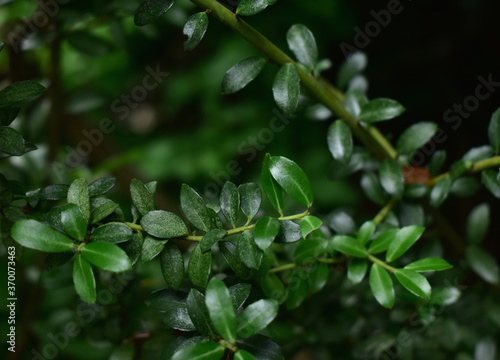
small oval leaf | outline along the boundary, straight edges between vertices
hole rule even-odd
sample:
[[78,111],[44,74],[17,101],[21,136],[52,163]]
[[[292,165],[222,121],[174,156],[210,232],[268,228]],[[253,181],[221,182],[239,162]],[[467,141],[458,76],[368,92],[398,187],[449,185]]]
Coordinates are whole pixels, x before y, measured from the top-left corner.
[[259,75],[263,68],[266,63],[266,59],[257,57],[254,57],[241,61],[228,70],[225,75],[222,82],[222,94],[231,94],[237,92],[245,87]]

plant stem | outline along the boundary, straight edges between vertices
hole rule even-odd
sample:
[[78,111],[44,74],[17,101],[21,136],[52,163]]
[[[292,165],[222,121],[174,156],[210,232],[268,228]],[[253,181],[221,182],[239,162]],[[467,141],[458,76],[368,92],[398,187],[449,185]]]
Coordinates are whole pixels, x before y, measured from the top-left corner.
[[397,198],[392,198],[379,212],[375,217],[373,220],[374,222],[378,224],[381,223],[390,212],[396,204],[397,204],[398,200]]
[[369,260],[380,265],[391,272],[395,272],[397,269],[389,265],[385,262],[370,254],[369,253],[368,258]]
[[[466,174],[471,174],[478,173],[487,169],[495,167],[500,167],[500,156],[495,156],[490,158],[479,161],[471,164],[467,170]],[[451,175],[447,172],[436,176],[428,180],[426,185],[429,187],[436,185],[440,180]]]
[[284,271],[291,270],[297,267],[297,264],[295,263],[290,263],[288,264],[283,265],[270,269],[269,272],[272,273],[282,272]]
[[298,72],[302,84],[313,96],[341,119],[346,122],[361,142],[362,142],[377,156],[381,158],[396,158],[397,153],[390,143],[374,126],[362,127],[356,118],[346,110],[338,96],[333,95],[341,93],[330,84],[330,90],[324,87],[318,79],[305,71],[291,58],[263,35],[243,20],[215,0],[189,0],[204,9],[208,9],[213,16],[237,33],[243,38],[269,58],[269,61],[279,66],[289,63],[294,64]]

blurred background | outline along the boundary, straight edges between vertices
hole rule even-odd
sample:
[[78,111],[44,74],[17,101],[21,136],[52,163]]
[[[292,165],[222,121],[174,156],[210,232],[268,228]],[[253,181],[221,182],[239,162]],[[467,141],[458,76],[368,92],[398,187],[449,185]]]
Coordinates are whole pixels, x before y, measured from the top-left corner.
[[[221,95],[220,84],[225,72],[238,61],[261,54],[212,17],[203,42],[192,52],[184,52],[182,28],[187,18],[198,10],[188,0],[178,0],[170,11],[151,25],[136,27],[133,23],[133,14],[140,0],[101,1],[95,0],[36,1],[32,0],[0,0],[0,39],[8,45],[0,54],[0,89],[15,81],[36,80],[50,89],[46,94],[26,104],[13,126],[39,147],[37,151],[0,164],[0,171],[8,178],[23,179],[35,188],[53,183],[68,183],[80,175],[91,179],[103,176],[118,176],[117,201],[129,205],[128,186],[131,178],[159,182],[157,201],[159,208],[179,212],[178,196],[181,183],[188,183],[209,197],[226,179],[238,183],[258,180],[261,161],[266,152],[291,158],[302,166],[311,179],[316,196],[315,211],[323,215],[338,206],[368,217],[376,213],[378,207],[368,204],[359,187],[359,178],[337,179],[326,141],[326,132],[334,117],[304,98],[298,113],[281,131],[268,131],[276,113],[271,88],[276,68],[269,63],[260,76],[241,92],[227,96]],[[446,121],[444,114],[476,91],[481,77],[500,82],[500,40],[498,29],[499,2],[489,0],[400,0],[400,11],[359,49],[367,54],[369,61],[365,75],[369,82],[369,98],[385,97],[397,99],[408,111],[396,120],[381,124],[380,129],[393,140],[410,124],[423,120],[437,122],[448,138],[437,147],[448,151],[447,165],[459,158],[470,148],[488,143],[486,129],[492,112],[500,105],[500,87],[493,88],[492,95],[463,117],[461,123]],[[261,14],[247,21],[286,51],[286,32],[292,24],[301,23],[310,28],[316,37],[320,56],[331,61],[332,67],[322,74],[335,85],[338,67],[345,59],[341,44],[355,46],[356,36],[394,1],[298,0],[281,0]],[[443,207],[456,230],[462,231],[465,218],[474,204],[489,200],[494,217],[499,215],[499,206],[484,189],[473,197],[460,200],[460,205],[452,198]],[[499,254],[494,242],[500,235],[499,226],[492,228],[486,247]],[[76,358],[77,348],[68,358]]]

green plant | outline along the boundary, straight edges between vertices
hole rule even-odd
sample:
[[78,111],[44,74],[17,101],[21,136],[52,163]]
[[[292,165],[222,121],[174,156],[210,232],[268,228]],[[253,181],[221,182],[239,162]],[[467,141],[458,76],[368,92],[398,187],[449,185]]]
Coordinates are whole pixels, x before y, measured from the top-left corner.
[[[382,98],[368,99],[365,89],[352,79],[360,76],[366,65],[366,56],[360,52],[353,53],[338,67],[337,88],[320,74],[331,66],[329,60],[320,60],[314,35],[304,24],[291,25],[285,39],[296,61],[242,19],[265,10],[276,1],[240,1],[234,13],[215,0],[191,0],[203,10],[189,17],[184,27],[185,49],[194,50],[207,32],[209,16],[220,20],[264,55],[240,61],[226,72],[222,82],[222,92],[229,95],[245,88],[270,64],[278,66],[272,85],[272,94],[281,113],[293,118],[303,97],[320,104],[337,116],[325,135],[337,178],[360,178],[360,187],[370,202],[380,207],[372,216],[355,219],[341,209],[329,209],[331,214],[316,213],[313,203],[315,190],[301,166],[286,157],[265,155],[260,172],[260,183],[248,182],[238,185],[226,180],[216,199],[207,199],[186,183],[180,187],[180,213],[158,209],[154,198],[158,182],[145,183],[133,178],[130,183],[131,211],[108,196],[117,179],[106,176],[89,183],[80,176],[67,185],[53,184],[33,189],[20,182],[0,177],[2,222],[3,241],[7,247],[26,248],[48,253],[45,262],[46,269],[71,268],[74,290],[85,303],[99,303],[98,285],[114,273],[130,271],[136,264],[151,262],[160,267],[166,286],[150,294],[144,302],[160,313],[166,326],[177,331],[179,336],[158,335],[161,358],[178,360],[209,359],[283,359],[282,350],[292,352],[296,335],[287,326],[295,322],[312,329],[307,343],[331,356],[331,345],[351,336],[362,341],[351,356],[377,358],[408,359],[423,352],[407,342],[390,322],[382,320],[389,314],[382,308],[397,309],[390,313],[396,323],[408,320],[410,329],[423,336],[416,327],[439,333],[456,326],[452,316],[438,320],[444,307],[456,304],[461,294],[459,284],[443,276],[453,267],[442,258],[437,239],[449,240],[468,265],[486,284],[497,285],[500,277],[495,259],[479,246],[488,231],[490,212],[486,202],[472,209],[465,228],[466,243],[455,237],[438,209],[450,195],[467,196],[481,184],[500,199],[500,109],[493,113],[488,130],[489,144],[471,149],[442,174],[445,152],[436,151],[424,169],[411,163],[421,147],[434,140],[439,126],[429,121],[412,124],[399,135],[394,146],[375,126],[379,122],[392,120],[406,111],[396,100]],[[19,112],[21,101],[42,93],[45,89],[34,81],[16,82],[0,92],[2,152],[9,158],[35,149],[9,126]],[[481,354],[494,354],[496,329],[487,336],[474,335],[468,344],[436,350],[435,360],[450,354],[468,360],[471,347]],[[378,331],[337,328],[334,323],[325,324],[318,314],[345,311],[350,322],[359,312],[368,318],[365,323],[381,325]],[[145,0],[134,13],[136,26],[148,25],[171,8],[173,1]],[[118,335],[110,357],[114,359],[141,358],[142,342]],[[500,310],[493,295],[487,302],[487,309],[498,326]],[[416,252],[414,245],[422,238],[428,238],[428,248]],[[340,334],[336,341],[325,340],[323,332]],[[74,37],[77,30],[70,34],[80,47],[89,43]],[[273,209],[261,205],[263,193]],[[453,269],[455,279],[467,269]],[[336,291],[337,295],[324,297],[320,294]],[[309,311],[308,300],[316,307]],[[356,147],[354,137],[363,145]],[[314,313],[300,317],[303,311]],[[465,335],[454,332],[456,339]],[[292,317],[280,316],[281,311]]]

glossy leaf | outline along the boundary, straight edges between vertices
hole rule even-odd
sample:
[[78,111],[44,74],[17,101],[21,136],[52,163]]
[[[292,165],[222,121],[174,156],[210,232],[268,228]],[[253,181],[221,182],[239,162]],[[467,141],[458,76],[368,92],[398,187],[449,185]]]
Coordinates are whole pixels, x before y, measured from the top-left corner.
[[495,153],[498,154],[500,151],[500,108],[498,108],[492,115],[489,125],[488,130],[488,137],[491,145]]
[[462,159],[463,159],[470,162],[477,162],[491,157],[494,155],[494,151],[492,147],[488,145],[484,145],[482,146],[474,147],[470,149],[463,155]]
[[281,280],[273,273],[269,272],[261,279],[260,285],[266,297],[272,299],[276,300],[280,303],[282,303],[286,300],[287,292]]
[[377,254],[386,251],[387,249],[394,239],[398,231],[398,229],[390,229],[385,231],[381,234],[376,237],[371,243],[369,249],[369,253],[372,254]]
[[234,360],[257,360],[252,354],[244,350],[238,350],[238,352],[236,352],[234,356]]
[[402,196],[404,188],[404,178],[400,166],[394,160],[388,159],[383,161],[380,165],[380,181],[382,186],[386,192],[398,198]]
[[351,80],[355,76],[365,70],[367,65],[368,61],[367,57],[365,53],[360,51],[356,51],[356,52],[349,54],[345,61],[340,65],[338,73],[338,77],[337,81],[339,88],[345,88]]
[[81,254],[77,254],[74,262],[73,271],[73,280],[75,288],[76,293],[80,296],[82,300],[88,303],[95,303],[96,299],[96,284],[94,275],[92,269],[91,265],[85,260]]
[[99,222],[116,211],[120,205],[106,198],[102,197],[96,197],[91,199],[91,212],[90,217],[92,225]]
[[247,216],[248,221],[251,221],[256,215],[260,208],[262,198],[262,194],[260,189],[258,185],[254,183],[246,183],[239,186],[238,189],[240,196],[240,204],[242,212]]
[[21,134],[17,131],[9,127],[0,127],[0,139],[3,139],[0,143],[0,152],[5,154],[15,156],[19,156],[23,155],[26,151],[25,150],[25,140]]
[[288,194],[300,204],[309,208],[313,202],[313,194],[311,185],[306,175],[300,167],[295,162],[283,157],[271,157],[269,161],[269,170],[276,181],[284,190]]
[[477,206],[472,210],[467,219],[466,226],[466,238],[469,244],[477,244],[481,243],[484,239],[489,228],[490,220],[490,206],[486,203]]
[[237,325],[235,312],[229,292],[225,284],[220,280],[216,278],[212,278],[206,289],[206,303],[210,318],[214,327],[223,338],[231,343],[234,343],[236,339]]
[[178,351],[173,355],[172,360],[210,360],[221,359],[225,351],[224,347],[215,342],[201,342],[185,347]]
[[138,233],[134,233],[132,236],[131,240],[123,244],[122,247],[126,253],[130,260],[132,265],[136,264],[139,259],[140,259],[143,248],[144,240],[142,234]]
[[81,253],[86,260],[96,266],[104,270],[115,272],[120,272],[128,270],[131,268],[131,263],[125,251],[116,245],[108,242],[92,242],[84,245],[81,249]]
[[236,10],[236,14],[244,16],[251,16],[256,14],[262,11],[269,6],[274,4],[277,0],[241,0]]
[[146,301],[146,304],[162,312],[163,314],[163,322],[171,328],[182,331],[194,331],[196,329],[189,315],[187,305],[187,293],[175,291],[168,289],[163,289],[153,292]]
[[352,133],[348,125],[344,122],[340,120],[336,120],[328,129],[327,138],[329,149],[334,159],[340,161],[345,164],[348,164],[351,158],[353,150],[353,146]]
[[152,237],[146,234],[142,243],[141,256],[141,263],[145,263],[150,261],[160,254],[163,250],[168,240],[160,240]]
[[393,283],[388,272],[381,265],[374,263],[370,271],[369,281],[371,290],[374,296],[379,303],[383,306],[387,308],[392,308],[394,304],[395,298],[394,292]]
[[273,93],[274,99],[280,110],[284,112],[288,116],[292,116],[298,107],[300,94],[300,80],[298,72],[293,63],[287,63],[280,68],[274,79],[273,88]]
[[196,289],[191,289],[187,298],[187,309],[190,317],[192,321],[198,332],[215,339],[217,335],[216,331],[212,325],[207,307],[205,301],[205,296]]
[[266,60],[264,58],[256,57],[252,57],[239,62],[227,71],[223,79],[222,84],[222,94],[231,94],[237,92],[245,87],[258,76],[266,64]]
[[184,49],[190,51],[191,51],[200,43],[204,36],[208,27],[208,16],[206,12],[199,12],[189,17],[183,29],[183,34],[189,37],[184,43]]
[[414,245],[417,240],[418,240],[425,230],[422,226],[412,225],[400,229],[396,234],[392,242],[389,244],[386,255],[386,261],[391,262],[397,259],[402,255],[410,248]]
[[365,276],[367,271],[368,265],[367,261],[363,259],[354,258],[350,260],[348,267],[348,271],[347,276],[349,280],[350,280],[352,284],[357,284],[361,282]]
[[397,269],[394,274],[398,281],[409,291],[415,295],[424,299],[429,300],[431,295],[431,287],[426,278],[422,275],[415,271],[406,269]]
[[240,196],[237,187],[231,182],[226,182],[223,187],[221,192],[220,199],[221,210],[226,218],[231,224],[235,229],[238,218],[240,203]]
[[361,112],[361,108],[369,101],[366,96],[362,91],[353,88],[345,93],[344,101],[344,105],[346,109],[354,116],[358,118]]
[[380,182],[378,178],[374,172],[367,172],[362,175],[361,181],[361,186],[366,196],[373,202],[379,205],[383,205],[386,201],[386,196],[383,190]]
[[25,81],[19,81],[12,84],[8,86],[0,91],[0,108],[9,106],[14,105],[19,102],[39,95],[45,92],[46,88],[39,84],[30,80]]
[[211,219],[205,203],[201,196],[192,188],[186,184],[182,184],[180,198],[181,207],[184,214],[191,224],[197,228],[203,231],[208,232],[211,228]]
[[404,269],[420,272],[433,271],[437,271],[446,270],[452,268],[453,266],[443,259],[439,258],[423,258],[425,259],[418,260],[409,264],[404,267]]
[[373,234],[375,231],[377,224],[373,221],[365,221],[367,222],[363,223],[358,232],[357,238],[362,244],[366,245],[371,238]]
[[300,225],[292,221],[288,220],[282,220],[281,223],[280,230],[274,242],[281,243],[290,243],[294,242],[299,241],[302,237],[300,233]]
[[309,270],[309,285],[310,291],[314,293],[320,291],[326,284],[328,280],[329,274],[329,269],[327,264],[318,262]]
[[300,222],[300,228],[301,234],[304,239],[312,232],[320,228],[323,223],[322,220],[314,216],[305,216],[307,217],[302,218]]
[[363,122],[368,123],[372,123],[389,120],[394,118],[400,115],[405,112],[405,108],[400,104],[394,100],[383,98],[379,98],[370,101],[362,107],[359,118]]
[[141,4],[136,10],[134,16],[134,22],[136,26],[143,26],[149,24],[165,13],[170,9],[174,2],[174,0],[144,0]]
[[274,300],[263,299],[251,304],[243,310],[237,319],[237,333],[239,337],[246,338],[254,335],[268,326],[275,318],[278,312],[278,302]]
[[210,275],[212,263],[212,255],[210,252],[206,253],[202,252],[199,245],[195,247],[195,248],[191,254],[189,261],[188,268],[188,274],[189,278],[194,285],[204,288],[208,281]]
[[112,177],[103,177],[105,178],[101,178],[94,181],[88,185],[89,196],[92,197],[104,194],[111,190],[114,186],[116,182],[116,178]]
[[232,286],[228,289],[233,305],[234,309],[237,311],[240,309],[248,298],[250,294],[252,286],[250,284],[244,283],[239,283]]
[[133,233],[130,227],[123,223],[115,222],[111,222],[100,226],[93,231],[90,238],[91,241],[101,241],[113,243],[122,243],[131,240]]
[[238,248],[233,244],[229,242],[219,242],[219,247],[222,255],[230,267],[235,273],[239,277],[243,279],[249,278],[251,274],[251,270],[244,264],[240,257],[238,253]]
[[162,210],[156,210],[145,213],[140,222],[144,230],[149,234],[155,237],[163,239],[167,239],[185,236],[189,233],[185,223],[180,217],[173,213]]
[[214,245],[224,238],[227,233],[225,230],[219,229],[210,230],[210,231],[204,235],[200,243],[200,247],[202,252],[205,252],[210,251],[213,245]]
[[168,286],[175,290],[178,290],[182,284],[184,277],[184,260],[181,252],[178,246],[174,243],[168,242],[163,249],[160,254],[160,262],[162,274]]
[[326,240],[321,238],[316,237],[312,237],[312,238],[305,240],[299,242],[293,254],[294,261],[299,264],[306,263],[316,258],[322,254],[326,252],[326,248],[327,244]]
[[483,185],[492,193],[495,197],[500,199],[500,180],[497,175],[497,172],[496,172],[492,170],[486,170],[482,172],[481,177]]
[[451,189],[452,181],[450,177],[446,176],[437,182],[434,186],[430,193],[430,202],[431,206],[437,208],[445,201],[449,194]]
[[82,178],[81,179],[77,179],[73,181],[68,190],[67,197],[67,202],[73,204],[77,205],[85,218],[85,219],[90,220],[90,202],[88,186],[86,179]]
[[300,306],[305,299],[307,295],[308,291],[308,277],[307,273],[304,269],[299,267],[294,269],[290,278],[288,289],[288,296],[286,302],[287,309],[294,309]]
[[310,69],[312,70],[316,65],[318,57],[318,51],[316,42],[314,36],[310,30],[305,26],[301,24],[295,24],[288,30],[287,35],[287,39],[288,45],[290,49],[294,54],[298,60],[300,62]]
[[137,209],[141,215],[144,215],[151,211],[155,210],[155,206],[154,202],[153,195],[149,190],[144,183],[136,179],[132,179],[130,185],[130,191],[132,200],[134,205]]
[[261,218],[255,223],[254,234],[254,238],[257,245],[261,250],[265,250],[271,245],[278,234],[280,230],[280,223],[278,219],[266,216]]
[[247,339],[242,339],[237,342],[238,348],[249,352],[258,360],[284,360],[280,350],[280,346],[274,342],[269,338],[265,336],[260,335],[256,335],[252,337]]
[[438,128],[437,124],[430,122],[420,122],[413,125],[408,128],[401,134],[396,143],[396,149],[399,154],[408,155],[412,154],[413,152],[417,150],[431,140]]
[[64,230],[67,234],[73,238],[81,241],[85,238],[87,231],[87,221],[80,210],[78,206],[74,204],[68,204],[62,209],[61,216],[61,222]]
[[363,258],[367,257],[368,253],[366,249],[362,243],[357,239],[349,236],[343,235],[335,235],[331,241],[331,247],[338,251],[339,251],[345,254],[357,257]]
[[264,192],[274,208],[276,209],[281,216],[283,216],[284,208],[284,194],[283,190],[276,181],[271,174],[270,169],[270,164],[271,156],[267,153],[263,162],[261,176],[262,185]]
[[466,250],[465,256],[468,263],[474,272],[480,276],[484,280],[492,284],[499,284],[499,270],[497,262],[493,256],[482,249],[478,247],[474,246],[469,246]]
[[73,242],[71,239],[60,232],[46,225],[34,220],[20,220],[13,225],[11,231],[11,236],[16,242],[25,247],[41,251],[54,253],[71,251],[75,248]]
[[260,248],[256,244],[253,236],[252,231],[245,231],[239,235],[238,244],[238,255],[241,260],[244,264],[250,268],[255,270],[259,269],[262,260],[263,254]]

